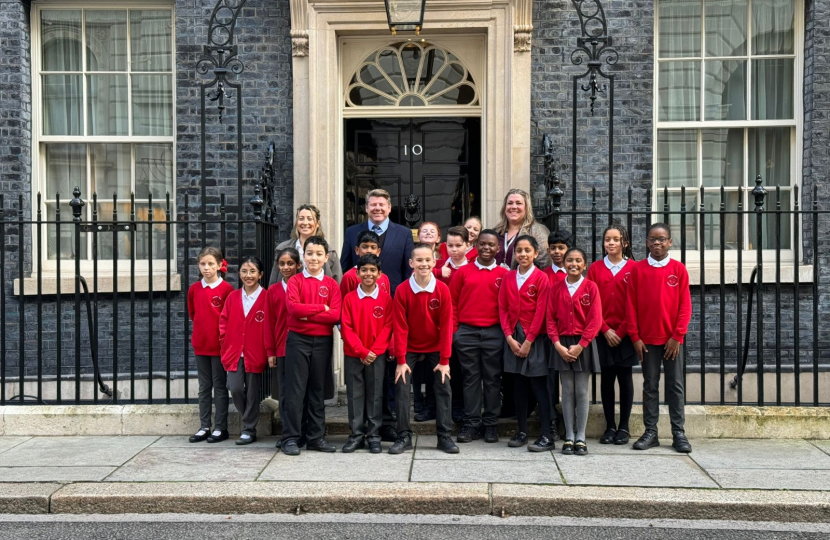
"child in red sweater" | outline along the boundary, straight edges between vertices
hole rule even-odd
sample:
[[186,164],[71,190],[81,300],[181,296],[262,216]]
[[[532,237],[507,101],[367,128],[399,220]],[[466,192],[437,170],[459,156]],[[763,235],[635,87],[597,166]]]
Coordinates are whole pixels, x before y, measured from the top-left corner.
[[504,335],[500,326],[498,298],[499,289],[508,270],[496,263],[495,257],[499,250],[499,234],[491,229],[485,229],[480,233],[477,244],[478,256],[475,262],[459,269],[453,278],[450,289],[453,304],[454,330],[453,343],[463,372],[464,414],[464,424],[456,440],[462,444],[481,437],[483,431],[485,442],[492,443],[498,442],[498,418],[501,411],[501,393]]
[[659,384],[661,363],[666,377],[665,391],[668,404],[673,438],[673,448],[682,453],[691,453],[691,446],[685,435],[683,364],[678,354],[689,325],[692,310],[688,272],[683,264],[669,257],[669,250],[672,245],[671,234],[668,224],[656,223],[649,227],[646,240],[649,253],[647,259],[634,264],[629,281],[627,316],[628,332],[642,364],[643,376],[643,418],[645,432],[633,446],[636,450],[644,450],[659,445],[657,426],[659,415]]
[[324,452],[336,452],[336,447],[325,440],[325,411],[324,396],[325,378],[330,372],[329,368],[333,347],[333,327],[339,322],[341,310],[341,298],[338,284],[334,279],[324,274],[324,266],[328,259],[328,245],[323,237],[313,236],[305,240],[303,257],[305,265],[303,272],[292,277],[289,281],[286,292],[286,303],[288,315],[288,334],[286,344],[286,354],[284,419],[281,449],[287,455],[300,455],[298,443],[302,433],[303,401],[307,399],[308,426],[306,449]]
[[554,348],[553,361],[559,373],[562,389],[562,408],[566,432],[566,438],[562,450],[563,454],[587,455],[588,451],[585,441],[589,402],[588,385],[590,374],[600,371],[599,360],[593,342],[599,331],[602,321],[601,299],[596,284],[583,278],[587,258],[581,249],[571,248],[565,253],[565,266],[569,272],[566,280],[553,285],[550,293],[547,314],[547,331]]
[[433,274],[441,281],[449,286],[452,277],[457,270],[466,265],[470,261],[467,257],[469,244],[468,244],[469,232],[463,227],[451,227],[447,233],[447,241],[441,245],[442,250],[443,262],[440,266],[438,264],[433,270]]
[[[599,443],[623,445],[630,441],[629,422],[634,397],[632,369],[639,361],[630,338],[627,334],[627,326],[625,322],[625,313],[627,306],[628,283],[634,259],[626,229],[622,225],[614,224],[605,229],[603,236],[603,244],[606,255],[603,260],[591,265],[586,278],[596,283],[602,300],[603,318],[600,334],[595,341],[598,351],[602,375],[601,382],[601,391],[602,403],[607,427]],[[615,422],[615,381],[619,381],[620,395],[620,417],[619,426]]]
[[344,342],[345,370],[348,404],[348,413],[351,435],[341,451],[348,453],[364,448],[367,442],[371,454],[382,452],[380,430],[382,423],[383,387],[385,366],[392,330],[392,297],[377,285],[381,274],[381,263],[377,255],[367,254],[359,259],[356,267],[361,283],[358,289],[347,294],[343,299],[341,333]]
[[548,238],[548,253],[551,259],[551,265],[543,270],[548,276],[552,284],[565,280],[568,274],[565,268],[564,258],[565,254],[571,246],[572,242],[572,236],[569,230],[560,229],[551,233]]
[[[483,227],[478,217],[470,217],[465,223],[463,227],[467,232],[465,257],[467,261],[472,262],[477,256],[477,252],[476,245],[478,236]],[[440,259],[445,261],[451,257],[448,244],[449,242],[450,231],[459,227],[452,227],[448,232],[447,237],[447,241],[443,243],[439,246],[440,255]]]
[[228,374],[228,386],[235,405],[241,417],[242,432],[235,444],[246,445],[256,441],[256,428],[259,418],[260,405],[259,392],[265,367],[275,359],[275,349],[273,337],[273,327],[266,293],[259,283],[264,273],[264,266],[257,257],[245,257],[242,262],[239,272],[244,288],[232,292],[228,297],[220,317],[219,330],[222,363]]
[[[192,444],[206,440],[210,443],[219,442],[229,437],[227,421],[229,401],[226,373],[220,360],[219,320],[226,298],[235,289],[222,278],[227,271],[227,264],[218,248],[206,246],[196,258],[202,278],[189,288],[187,297],[188,313],[193,325],[191,340],[195,355],[199,384],[199,410],[201,426],[197,432],[188,439]],[[215,407],[214,430],[211,434],[211,401]]]
[[527,422],[529,407],[527,396],[533,392],[539,405],[539,413],[541,425],[541,436],[528,447],[528,451],[539,452],[553,450],[555,442],[551,437],[550,396],[547,385],[550,361],[545,324],[545,318],[550,284],[547,276],[533,264],[539,251],[537,240],[532,235],[523,235],[516,239],[514,258],[518,264],[517,269],[509,272],[503,280],[499,293],[499,310],[501,327],[506,339],[504,350],[504,371],[513,374],[514,395],[520,398],[515,401],[519,430],[508,443],[508,447],[520,447],[528,443]]
[[389,454],[399,454],[412,449],[410,418],[410,382],[407,378],[416,362],[424,362],[433,375],[436,398],[436,429],[438,437],[438,448],[448,453],[458,453],[458,448],[451,438],[451,396],[449,360],[451,352],[453,323],[452,304],[448,287],[437,280],[431,272],[435,265],[432,245],[417,243],[411,253],[410,264],[413,269],[413,275],[397,288],[393,304],[393,338],[397,367],[395,373],[395,396],[398,438],[389,450]]
[[[357,245],[354,249],[359,258],[365,255],[370,254],[380,257],[381,252],[379,236],[375,232],[368,230],[359,232],[357,239]],[[361,282],[356,267],[346,272],[340,282],[341,297],[345,298],[348,293],[357,289]],[[391,295],[391,290],[389,280],[385,274],[381,273],[378,279],[378,285],[383,292]]]

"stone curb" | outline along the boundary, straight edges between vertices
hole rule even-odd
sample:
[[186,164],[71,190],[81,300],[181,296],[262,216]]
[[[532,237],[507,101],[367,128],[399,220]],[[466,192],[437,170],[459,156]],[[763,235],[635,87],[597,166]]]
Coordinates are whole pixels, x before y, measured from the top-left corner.
[[0,514],[45,514],[50,512],[50,497],[61,488],[62,484],[48,483],[4,483],[0,489]]

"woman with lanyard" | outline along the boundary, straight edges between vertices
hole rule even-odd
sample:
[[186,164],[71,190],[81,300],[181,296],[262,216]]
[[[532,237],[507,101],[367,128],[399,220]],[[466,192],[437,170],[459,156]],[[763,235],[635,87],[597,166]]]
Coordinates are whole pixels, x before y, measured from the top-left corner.
[[[275,251],[275,258],[269,280],[269,284],[277,283],[280,279],[277,258],[282,250],[288,247],[294,247],[300,254],[301,258],[304,251],[304,244],[307,238],[314,236],[324,237],[321,220],[320,210],[315,206],[310,204],[303,204],[298,207],[295,221],[290,238],[277,244]],[[336,250],[330,250],[328,260],[324,265],[324,274],[336,280],[339,285],[343,274]]]
[[496,257],[496,262],[510,269],[515,269],[517,265],[513,256],[515,248],[515,240],[522,235],[531,235],[536,239],[539,246],[539,253],[535,260],[536,266],[542,270],[551,264],[548,252],[548,240],[549,230],[544,225],[534,220],[530,197],[523,189],[510,189],[505,197],[500,214],[500,220],[495,229],[499,234],[500,249]]

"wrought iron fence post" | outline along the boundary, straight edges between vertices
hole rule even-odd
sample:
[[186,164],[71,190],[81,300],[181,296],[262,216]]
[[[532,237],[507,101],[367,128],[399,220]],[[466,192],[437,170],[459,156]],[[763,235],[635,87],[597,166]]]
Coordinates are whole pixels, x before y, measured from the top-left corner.
[[254,196],[250,201],[253,211],[256,230],[256,252],[259,256],[261,252],[262,244],[262,212],[264,204],[264,200],[261,196],[261,188],[259,183],[257,183],[254,192],[255,192]]
[[755,247],[756,253],[757,276],[756,289],[757,300],[756,325],[756,355],[757,377],[758,405],[763,407],[764,401],[764,373],[763,350],[763,338],[764,334],[763,323],[764,318],[763,307],[763,217],[765,198],[768,192],[762,185],[762,177],[759,173],[755,180],[755,186],[751,192],[755,201],[756,227],[756,243]]
[[72,207],[73,217],[74,241],[75,277],[75,293],[74,297],[75,303],[75,395],[74,399],[76,404],[80,402],[81,341],[81,319],[80,284],[81,274],[80,265],[81,243],[81,220],[84,203],[80,198],[81,192],[77,185],[73,191],[73,197],[68,204]]

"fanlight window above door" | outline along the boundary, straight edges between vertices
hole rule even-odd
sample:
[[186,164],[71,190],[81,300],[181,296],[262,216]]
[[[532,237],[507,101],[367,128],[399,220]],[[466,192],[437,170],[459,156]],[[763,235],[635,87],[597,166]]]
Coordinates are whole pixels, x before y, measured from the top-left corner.
[[467,68],[458,57],[446,49],[430,43],[401,42],[388,45],[375,51],[365,59],[354,73],[345,94],[346,107],[370,107],[479,106],[480,102],[475,81]]

